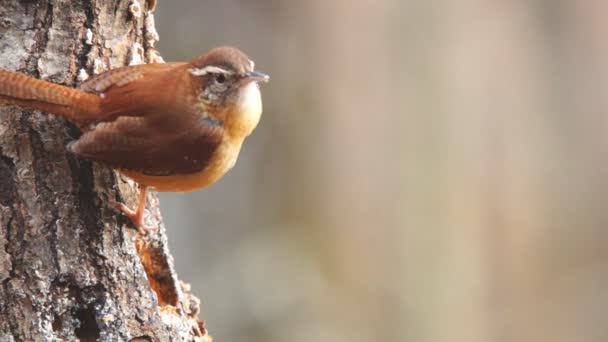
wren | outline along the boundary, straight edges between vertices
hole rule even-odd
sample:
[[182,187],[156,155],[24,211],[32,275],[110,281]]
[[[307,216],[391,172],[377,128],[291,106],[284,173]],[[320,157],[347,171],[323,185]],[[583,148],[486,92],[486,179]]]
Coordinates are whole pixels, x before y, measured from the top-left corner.
[[234,166],[245,138],[252,133],[261,118],[262,104],[259,83],[269,81],[269,76],[254,70],[254,63],[240,50],[230,47],[217,47],[189,62],[145,64],[122,67],[105,72],[88,79],[76,89],[33,78],[20,73],[0,69],[0,104],[14,105],[42,111],[63,117],[82,128],[84,132],[78,139],[69,143],[67,149],[78,157],[107,165],[138,183],[140,191],[136,210],[119,203],[118,208],[133,221],[141,235],[158,228],[145,225],[144,218],[147,190],[152,189],[163,192],[185,192],[203,188],[215,182]]

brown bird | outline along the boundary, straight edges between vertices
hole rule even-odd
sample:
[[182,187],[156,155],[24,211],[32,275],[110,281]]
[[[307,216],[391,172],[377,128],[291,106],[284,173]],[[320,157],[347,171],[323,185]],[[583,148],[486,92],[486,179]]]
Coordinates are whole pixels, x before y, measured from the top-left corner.
[[84,134],[67,146],[68,150],[82,158],[108,165],[140,184],[139,202],[135,211],[122,204],[117,207],[130,217],[141,235],[158,228],[146,226],[143,220],[146,203],[146,192],[150,188],[165,192],[178,192],[191,191],[205,187],[215,182],[234,166],[245,138],[250,135],[259,122],[262,110],[261,96],[258,83],[269,81],[268,76],[254,70],[254,63],[239,49],[228,47],[217,47],[188,63],[166,63],[134,65],[111,70],[89,79],[75,89],[40,80],[18,73],[0,69],[0,104],[15,105],[39,110],[61,116],[83,128]]

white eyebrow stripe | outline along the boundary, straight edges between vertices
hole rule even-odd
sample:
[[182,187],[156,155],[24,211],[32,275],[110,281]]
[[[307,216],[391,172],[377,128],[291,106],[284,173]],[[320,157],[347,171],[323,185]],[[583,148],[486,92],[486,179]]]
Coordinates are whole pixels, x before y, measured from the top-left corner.
[[194,68],[190,69],[190,73],[195,76],[202,76],[208,73],[218,73],[230,75],[235,73],[234,72],[215,66],[211,65],[200,68]]

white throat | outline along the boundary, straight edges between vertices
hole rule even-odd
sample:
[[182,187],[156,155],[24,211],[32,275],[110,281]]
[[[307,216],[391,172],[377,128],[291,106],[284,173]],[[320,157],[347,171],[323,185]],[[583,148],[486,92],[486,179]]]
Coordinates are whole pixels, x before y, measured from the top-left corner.
[[257,125],[260,119],[262,111],[262,103],[260,90],[258,84],[253,81],[240,90],[239,98],[237,104],[239,108],[238,112],[241,116],[238,121],[242,123],[242,128],[248,136]]

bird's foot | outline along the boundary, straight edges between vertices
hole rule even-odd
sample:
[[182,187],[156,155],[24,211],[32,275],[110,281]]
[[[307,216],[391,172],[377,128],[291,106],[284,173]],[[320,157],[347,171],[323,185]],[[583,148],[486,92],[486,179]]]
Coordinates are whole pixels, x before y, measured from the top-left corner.
[[139,192],[137,209],[133,210],[122,203],[113,203],[114,208],[120,211],[125,215],[130,218],[137,229],[140,235],[145,236],[151,233],[155,232],[159,230],[159,226],[150,226],[145,224],[144,219],[145,209],[146,205],[147,187],[140,185]]
[[145,236],[151,233],[157,232],[160,228],[158,226],[154,226],[148,225],[144,222],[144,218],[145,208],[142,208],[142,210],[134,210],[122,203],[115,203],[114,206],[117,210],[119,210],[126,216],[131,219],[131,220],[137,229],[140,235]]

